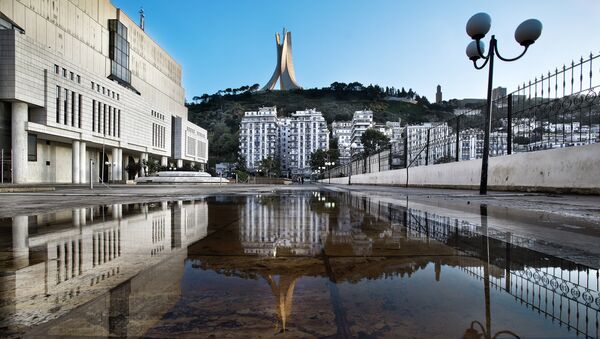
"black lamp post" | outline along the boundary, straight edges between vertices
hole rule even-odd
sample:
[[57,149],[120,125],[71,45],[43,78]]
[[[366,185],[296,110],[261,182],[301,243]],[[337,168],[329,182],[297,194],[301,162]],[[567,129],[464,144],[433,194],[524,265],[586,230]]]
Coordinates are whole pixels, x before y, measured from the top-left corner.
[[[497,41],[494,35],[491,36],[489,50],[486,56],[484,50],[484,43],[481,41],[489,31],[491,26],[491,19],[489,15],[485,13],[477,13],[468,20],[466,27],[467,34],[474,40],[467,46],[466,53],[469,59],[473,61],[473,64],[476,69],[483,69],[489,62],[489,68],[486,109],[484,136],[484,143],[481,174],[480,190],[480,194],[484,195],[487,194],[487,183],[489,152],[489,147],[491,130],[492,90],[494,57],[497,56],[500,60],[509,62],[517,60],[523,56],[531,45],[538,39],[542,31],[542,26],[541,22],[535,19],[528,19],[521,23],[517,28],[514,35],[517,42],[524,47],[523,53],[514,58],[504,58],[499,54],[497,46]],[[481,66],[477,66],[477,60],[481,58],[485,60]]]

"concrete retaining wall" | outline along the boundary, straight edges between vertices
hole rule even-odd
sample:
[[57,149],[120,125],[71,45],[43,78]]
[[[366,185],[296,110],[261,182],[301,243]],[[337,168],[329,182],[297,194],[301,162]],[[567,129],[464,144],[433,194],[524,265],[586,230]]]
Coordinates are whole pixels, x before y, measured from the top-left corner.
[[[491,158],[489,166],[488,187],[497,190],[600,194],[600,143],[591,145],[516,154]],[[409,168],[408,173],[408,185],[415,187],[462,188],[479,188],[481,169],[481,160],[459,162]],[[351,184],[397,185],[406,186],[407,178],[407,169],[402,169],[382,172],[356,175],[351,176]],[[331,183],[348,184],[348,177],[331,179]]]

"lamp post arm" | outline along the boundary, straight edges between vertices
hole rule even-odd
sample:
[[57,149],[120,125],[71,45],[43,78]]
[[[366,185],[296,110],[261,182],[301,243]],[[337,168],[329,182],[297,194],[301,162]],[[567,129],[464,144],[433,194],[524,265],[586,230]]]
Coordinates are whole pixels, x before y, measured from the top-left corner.
[[487,64],[490,59],[488,58],[486,58],[484,63],[480,66],[477,65],[477,61],[475,60],[473,60],[473,64],[476,69],[479,70],[483,69]]
[[512,58],[505,58],[500,55],[497,46],[497,44],[494,44],[494,48],[496,56],[503,61],[508,62],[514,61],[519,59],[527,52],[529,45],[525,46],[525,47],[521,54],[516,57]]

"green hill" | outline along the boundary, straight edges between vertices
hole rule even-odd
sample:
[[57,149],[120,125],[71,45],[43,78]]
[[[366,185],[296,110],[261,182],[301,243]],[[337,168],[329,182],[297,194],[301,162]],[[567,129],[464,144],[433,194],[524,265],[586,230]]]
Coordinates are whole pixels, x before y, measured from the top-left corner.
[[[375,122],[380,123],[401,119],[402,123],[415,123],[445,120],[452,116],[450,108],[429,103],[425,97],[420,97],[410,90],[408,92],[374,86],[364,87],[357,83],[347,85],[335,83],[330,88],[286,91],[256,91],[258,85],[243,87],[239,89],[220,91],[216,94],[193,98],[195,102],[188,104],[190,121],[208,130],[209,146],[209,163],[211,167],[218,162],[235,162],[238,154],[238,132],[241,119],[246,111],[252,111],[264,106],[277,106],[278,116],[285,117],[296,111],[312,108],[322,112],[327,122],[351,120],[355,110],[373,110]],[[417,100],[417,105],[397,100],[398,96],[410,97]]]

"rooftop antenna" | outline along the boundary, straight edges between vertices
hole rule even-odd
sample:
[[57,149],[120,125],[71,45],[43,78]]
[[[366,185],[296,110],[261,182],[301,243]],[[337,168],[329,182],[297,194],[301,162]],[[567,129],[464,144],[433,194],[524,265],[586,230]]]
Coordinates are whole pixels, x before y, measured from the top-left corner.
[[140,20],[139,25],[142,30],[145,30],[145,17],[143,7],[141,7],[139,12],[140,16]]

